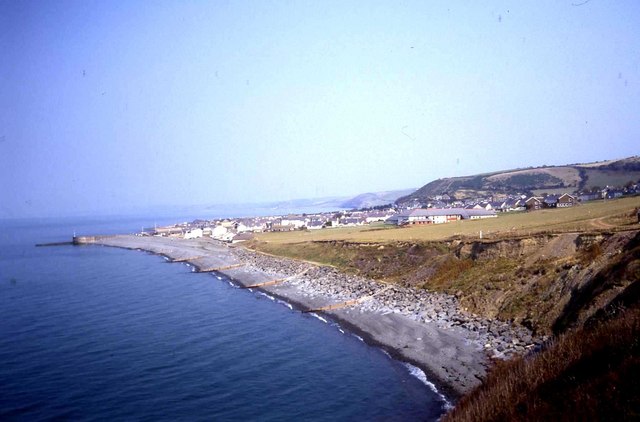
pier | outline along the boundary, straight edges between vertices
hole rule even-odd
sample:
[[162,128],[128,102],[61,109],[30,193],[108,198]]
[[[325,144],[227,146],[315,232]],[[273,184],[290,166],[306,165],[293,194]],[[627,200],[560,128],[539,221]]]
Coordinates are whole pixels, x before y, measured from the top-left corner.
[[72,240],[72,244],[74,245],[91,244],[98,243],[102,241],[116,236],[105,235],[101,235],[103,236],[73,236]]

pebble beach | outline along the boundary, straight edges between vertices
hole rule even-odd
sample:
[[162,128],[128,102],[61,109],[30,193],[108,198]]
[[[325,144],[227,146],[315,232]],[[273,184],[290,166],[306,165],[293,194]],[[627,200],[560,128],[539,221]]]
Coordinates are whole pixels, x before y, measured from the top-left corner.
[[196,271],[210,272],[227,277],[241,287],[249,287],[285,301],[298,310],[330,318],[371,345],[382,348],[394,358],[411,364],[422,370],[433,386],[453,400],[480,384],[492,359],[502,359],[526,353],[541,344],[525,328],[513,326],[506,322],[478,317],[463,310],[453,296],[389,284],[341,272],[331,267],[261,254],[236,245],[231,246],[211,239],[188,239],[120,235],[92,238],[82,242],[145,251],[165,256],[170,261],[187,263]]

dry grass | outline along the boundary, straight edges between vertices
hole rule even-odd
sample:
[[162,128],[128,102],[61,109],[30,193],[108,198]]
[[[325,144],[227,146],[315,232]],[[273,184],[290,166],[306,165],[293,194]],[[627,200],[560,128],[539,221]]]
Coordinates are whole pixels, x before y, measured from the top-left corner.
[[[525,236],[546,233],[580,232],[598,229],[615,229],[615,224],[620,222],[613,217],[628,215],[632,209],[640,206],[640,196],[607,201],[596,201],[565,209],[552,209],[529,212],[500,214],[497,218],[461,221],[446,224],[418,226],[399,228],[379,226],[367,226],[352,228],[341,228],[275,233],[263,233],[256,236],[259,241],[273,243],[297,243],[311,241],[341,240],[354,242],[381,243],[400,241],[424,241],[441,240],[458,237],[478,238],[481,230],[484,238],[499,238],[507,236]],[[614,224],[599,225],[597,223],[605,218]],[[624,219],[625,224],[631,223],[629,219]]]
[[[495,175],[487,177],[488,180],[493,181],[497,181],[509,179],[511,177],[517,175],[540,174],[548,174],[564,181],[565,185],[570,186],[576,186],[580,181],[579,171],[575,168],[571,167],[553,167],[549,168],[525,169]],[[566,193],[566,188],[562,191]]]
[[640,310],[628,310],[615,320],[605,322],[593,329],[583,329],[561,336],[546,349],[534,355],[500,363],[491,371],[485,383],[460,401],[454,410],[444,417],[443,421],[560,421],[575,420],[585,421],[608,420],[614,421],[637,420],[640,416],[640,384],[637,380],[640,375]]
[[308,242],[292,244],[286,243],[267,243],[254,241],[246,245],[251,248],[265,253],[298,259],[336,267],[347,273],[356,273],[366,277],[388,282],[398,282],[402,284],[415,284],[424,281],[427,275],[435,272],[441,261],[449,256],[451,252],[447,246],[441,243],[423,244],[395,243],[391,245],[364,244],[338,241],[318,242]]

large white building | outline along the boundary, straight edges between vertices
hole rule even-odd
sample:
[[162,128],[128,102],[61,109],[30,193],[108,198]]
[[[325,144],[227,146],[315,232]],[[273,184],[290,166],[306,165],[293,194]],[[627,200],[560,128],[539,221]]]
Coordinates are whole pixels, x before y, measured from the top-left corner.
[[385,221],[389,224],[406,225],[429,224],[440,224],[455,221],[469,219],[473,219],[492,218],[496,217],[495,211],[482,209],[465,209],[461,208],[439,209],[415,209],[404,212],[391,217]]

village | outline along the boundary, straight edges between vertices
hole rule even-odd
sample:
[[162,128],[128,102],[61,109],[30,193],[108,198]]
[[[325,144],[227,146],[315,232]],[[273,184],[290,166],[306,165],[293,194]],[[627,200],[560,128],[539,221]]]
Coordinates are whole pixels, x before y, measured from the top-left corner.
[[237,243],[252,239],[253,233],[272,232],[282,232],[300,230],[324,230],[342,227],[357,227],[375,223],[401,227],[414,225],[441,224],[457,221],[496,218],[500,213],[529,212],[545,209],[564,208],[576,206],[583,202],[597,200],[609,200],[640,193],[640,185],[633,185],[623,188],[613,188],[608,186],[601,190],[576,194],[563,193],[537,196],[517,195],[510,195],[499,201],[488,198],[479,198],[468,200],[457,200],[446,194],[439,195],[424,202],[414,202],[410,206],[400,207],[394,204],[365,209],[328,212],[234,218],[226,218],[210,220],[196,220],[170,226],[158,227],[140,232],[141,236],[153,236],[176,237],[187,239],[206,237],[229,243]]

